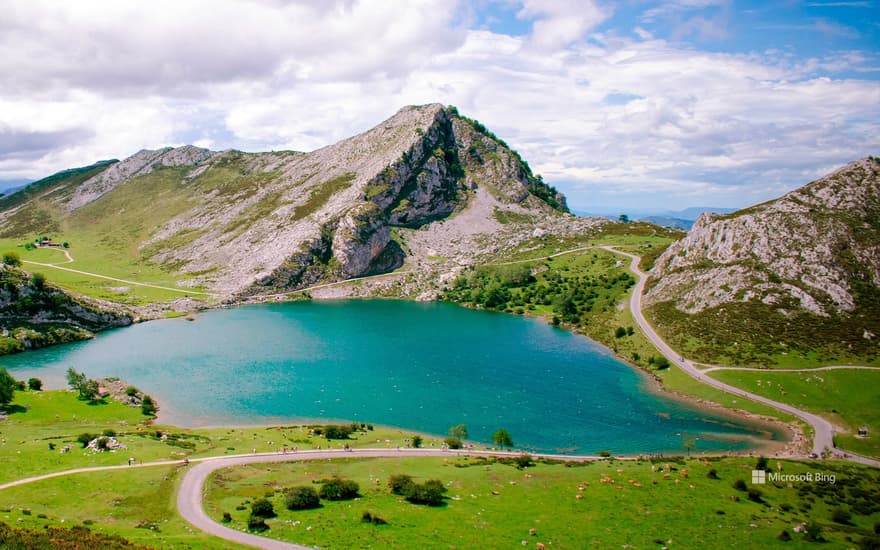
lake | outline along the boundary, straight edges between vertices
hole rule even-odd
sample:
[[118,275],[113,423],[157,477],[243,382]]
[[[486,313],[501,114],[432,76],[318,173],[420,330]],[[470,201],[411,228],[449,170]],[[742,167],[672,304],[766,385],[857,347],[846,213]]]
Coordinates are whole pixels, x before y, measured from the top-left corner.
[[182,318],[154,321],[100,334],[93,340],[4,357],[0,361],[17,378],[40,377],[49,387],[65,387],[64,372],[70,366],[92,377],[117,376],[153,395],[158,400],[162,422],[186,426],[294,423],[317,419],[367,422],[444,435],[450,426],[465,422],[474,441],[491,442],[491,433],[502,427],[510,432],[517,446],[535,451],[593,454],[601,450],[623,453],[682,453],[685,439],[696,439],[696,451],[740,451],[786,437],[783,432],[760,427],[656,393],[643,375],[614,358],[607,350],[588,339],[551,326],[538,319],[461,308],[452,304],[373,300],[355,300],[246,306],[201,312],[193,322]]

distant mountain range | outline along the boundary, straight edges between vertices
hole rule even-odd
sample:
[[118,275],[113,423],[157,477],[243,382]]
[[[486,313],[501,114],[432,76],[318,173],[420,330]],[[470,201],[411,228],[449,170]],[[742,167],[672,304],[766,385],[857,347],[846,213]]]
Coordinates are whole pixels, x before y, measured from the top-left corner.
[[[690,229],[701,213],[711,213],[724,214],[734,212],[735,208],[713,207],[709,206],[703,207],[698,206],[676,211],[670,211],[652,212],[648,213],[635,211],[632,215],[622,211],[622,214],[626,214],[630,220],[635,220],[647,222],[662,226],[686,230]],[[580,210],[573,210],[573,213],[582,217],[599,217],[614,220],[618,220],[621,214],[598,213]]]

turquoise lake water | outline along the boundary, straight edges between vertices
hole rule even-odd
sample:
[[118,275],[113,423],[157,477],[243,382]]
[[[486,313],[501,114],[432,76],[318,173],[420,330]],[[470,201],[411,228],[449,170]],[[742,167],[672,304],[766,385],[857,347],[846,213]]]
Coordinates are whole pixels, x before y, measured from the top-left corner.
[[185,426],[262,424],[320,419],[360,421],[444,435],[451,425],[466,423],[473,440],[489,442],[494,431],[504,426],[521,449],[592,454],[604,449],[617,453],[682,453],[684,439],[697,439],[696,451],[745,450],[784,434],[745,424],[654,393],[642,375],[613,358],[605,349],[590,340],[550,326],[539,320],[465,309],[449,304],[370,300],[366,301],[308,302],[237,307],[200,313],[194,322],[180,319],[154,321],[104,333],[93,340],[30,352],[0,359],[16,378],[40,377],[49,387],[64,387],[64,373],[69,366],[94,377],[117,376],[155,396],[160,403],[162,421]]

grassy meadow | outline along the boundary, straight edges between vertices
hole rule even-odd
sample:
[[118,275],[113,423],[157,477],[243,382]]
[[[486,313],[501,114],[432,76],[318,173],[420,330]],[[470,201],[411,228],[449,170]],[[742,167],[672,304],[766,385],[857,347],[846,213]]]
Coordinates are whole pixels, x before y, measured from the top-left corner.
[[[847,432],[836,435],[835,444],[844,449],[869,456],[880,457],[880,370],[842,370],[819,370],[811,372],[747,371],[714,371],[709,374],[717,379],[743,388],[754,393],[822,415]],[[868,427],[868,438],[856,438],[858,427]]]
[[[880,486],[878,470],[830,463],[771,462],[770,467],[790,475],[816,471],[835,476],[835,484],[775,483],[759,486],[749,483],[756,459],[669,459],[658,461],[602,461],[584,464],[540,463],[526,469],[488,459],[452,456],[445,458],[360,459],[249,466],[217,471],[208,483],[206,511],[218,522],[228,513],[231,527],[245,530],[253,501],[267,498],[278,517],[266,520],[269,527],[264,536],[325,548],[496,548],[533,547],[539,542],[553,548],[845,548],[870,535],[880,516]],[[320,481],[337,476],[358,482],[361,496],[349,501],[323,501],[319,509],[290,511],[284,507],[284,489],[297,486],[319,487]],[[412,504],[389,490],[388,479],[395,474],[409,474],[418,482],[437,478],[447,490],[442,506],[435,507]],[[811,520],[819,526],[824,543],[810,542],[794,529]],[[846,525],[832,520],[835,508],[845,508],[851,515]],[[361,521],[366,511],[388,522],[382,526]],[[746,481],[746,491],[732,486],[737,479]],[[783,530],[793,539],[789,543],[778,540]]]

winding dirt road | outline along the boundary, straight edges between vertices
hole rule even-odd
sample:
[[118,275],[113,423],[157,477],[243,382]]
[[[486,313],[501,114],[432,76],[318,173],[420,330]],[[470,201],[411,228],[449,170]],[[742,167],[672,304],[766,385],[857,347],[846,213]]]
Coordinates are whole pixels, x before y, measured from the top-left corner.
[[[834,451],[832,424],[820,416],[797,408],[747,391],[712,378],[705,373],[710,370],[720,370],[724,367],[713,366],[705,371],[698,369],[695,363],[682,357],[661,338],[642,314],[641,300],[648,275],[639,269],[641,257],[618,250],[610,246],[601,246],[607,251],[631,258],[630,269],[637,276],[638,281],[633,290],[630,301],[630,308],[633,316],[644,334],[661,353],[695,380],[725,392],[767,405],[801,419],[810,425],[814,432],[812,452],[820,456],[827,451]],[[846,458],[853,461],[880,467],[880,461],[850,454]]]

